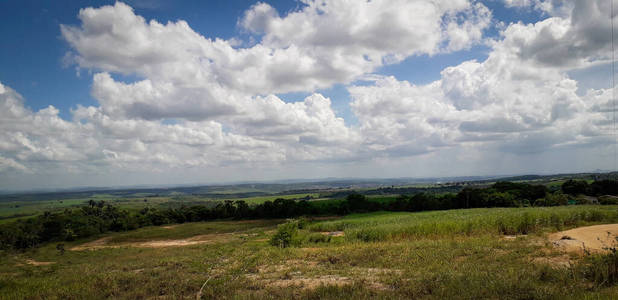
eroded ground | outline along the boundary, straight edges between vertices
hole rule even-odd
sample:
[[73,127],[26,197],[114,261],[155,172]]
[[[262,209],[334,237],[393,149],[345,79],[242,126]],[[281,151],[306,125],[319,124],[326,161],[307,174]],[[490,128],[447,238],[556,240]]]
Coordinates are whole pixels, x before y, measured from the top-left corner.
[[94,250],[106,248],[118,248],[125,247],[146,248],[177,247],[203,244],[210,243],[218,243],[230,241],[232,239],[241,237],[241,235],[236,235],[232,233],[225,233],[223,234],[213,234],[199,235],[188,238],[182,239],[155,240],[139,242],[131,242],[111,243],[109,237],[104,237],[91,242],[86,243],[70,248],[70,250],[75,251]]

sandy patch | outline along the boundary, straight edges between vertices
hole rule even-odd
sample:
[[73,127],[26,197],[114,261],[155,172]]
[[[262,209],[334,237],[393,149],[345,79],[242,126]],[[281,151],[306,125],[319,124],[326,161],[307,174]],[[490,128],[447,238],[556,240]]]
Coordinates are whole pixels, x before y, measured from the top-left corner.
[[314,268],[320,263],[316,261],[296,259],[292,259],[287,261],[283,264],[271,265],[264,265],[257,267],[257,272],[261,274],[268,274],[272,275],[278,272],[283,272],[293,268],[307,267]]
[[567,268],[574,264],[574,261],[567,255],[560,255],[562,256],[546,257],[537,257],[531,260],[535,263],[544,264],[546,264],[552,266],[550,267],[559,268]]
[[194,245],[212,243],[231,241],[234,238],[232,234],[228,233],[229,234],[214,234],[200,235],[185,239],[169,240],[157,240],[142,242],[136,242],[114,243],[112,244],[108,243],[111,237],[106,237],[71,248],[72,251],[94,250],[106,248],[134,247],[139,248],[152,248],[173,247],[177,247]]
[[335,220],[343,218],[340,216],[322,216],[320,217],[311,217],[310,220],[313,221],[322,221]]
[[501,239],[509,241],[513,241],[520,237],[525,237],[528,235],[505,235],[501,237],[503,238]]
[[48,265],[55,264],[55,262],[44,262],[36,261],[31,259],[27,259],[26,261],[26,265],[27,264],[35,266],[44,266]]
[[[256,219],[252,220],[234,220],[233,223],[236,224],[263,224],[264,222],[264,220]],[[277,222],[280,220],[272,220]],[[266,224],[265,224],[265,226],[271,226]],[[275,224],[271,225],[274,226]],[[224,222],[229,222],[227,221],[226,221]],[[283,221],[282,219],[281,221]]]
[[107,245],[108,240],[112,239],[110,238],[112,237],[104,237],[81,245],[70,248],[69,250],[76,251],[89,250],[93,250],[103,248],[109,248],[113,247],[111,245]]
[[585,254],[584,250],[591,252],[603,252],[608,250],[609,247],[618,247],[618,224],[608,224],[604,225],[601,225],[582,227],[555,233],[549,235],[549,241],[556,247],[564,251]]
[[264,282],[266,286],[271,287],[275,287],[280,288],[293,286],[305,289],[314,289],[322,285],[329,285],[340,286],[352,284],[353,282],[350,278],[336,275],[323,275],[325,276],[313,277],[314,278],[299,277],[288,279],[283,279],[271,280]]
[[296,259],[290,259],[285,262],[285,265],[291,267],[298,267],[305,266],[314,267],[318,265],[320,263],[317,261],[308,260]]
[[320,234],[329,236],[336,237],[344,236],[346,234],[342,231],[334,231],[330,232],[320,232]]
[[368,268],[356,267],[352,269],[357,273],[361,275],[369,276],[380,275],[391,274],[395,274],[399,275],[403,274],[403,271],[398,269],[382,268]]
[[380,282],[380,277],[392,275],[401,275],[403,272],[397,269],[377,268],[371,268],[353,267],[351,277],[332,274],[325,274],[309,276],[303,274],[306,269],[314,271],[320,267],[320,261],[297,259],[286,260],[283,264],[271,265],[263,265],[258,267],[250,274],[245,274],[246,278],[260,285],[272,288],[277,288],[296,287],[300,289],[314,289],[323,285],[339,286],[348,285],[358,282],[373,290],[391,290],[391,287]]
[[324,248],[312,247],[304,247],[302,248],[298,248],[300,249],[307,252],[318,252]]

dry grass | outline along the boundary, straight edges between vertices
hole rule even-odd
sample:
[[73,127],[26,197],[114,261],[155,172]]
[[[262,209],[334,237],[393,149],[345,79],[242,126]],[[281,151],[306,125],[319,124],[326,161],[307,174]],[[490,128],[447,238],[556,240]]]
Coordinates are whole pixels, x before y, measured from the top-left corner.
[[[0,255],[0,299],[84,299],[147,299],[158,298],[171,299],[194,298],[199,294],[204,299],[373,299],[377,298],[388,299],[575,299],[590,298],[609,299],[618,293],[618,286],[601,286],[579,277],[574,278],[567,264],[580,265],[582,258],[561,253],[546,240],[546,232],[556,230],[552,225],[538,225],[536,232],[506,238],[497,228],[466,231],[465,226],[470,220],[479,220],[485,214],[491,218],[495,216],[494,210],[469,210],[434,213],[382,213],[354,216],[336,220],[317,221],[304,230],[310,233],[344,231],[344,236],[333,236],[329,242],[311,243],[306,241],[301,246],[282,249],[268,245],[267,241],[276,231],[276,222],[220,222],[185,224],[168,229],[153,227],[130,233],[111,234],[90,242],[82,241],[66,244],[67,249],[85,246],[98,247],[96,251],[70,251],[60,254],[53,243],[36,250],[22,253],[4,253]],[[370,226],[383,233],[389,228],[410,230],[416,225],[425,230],[427,225],[445,219],[450,226],[463,226],[461,232],[455,227],[446,227],[450,232],[443,233],[415,230],[413,235],[386,235],[375,241],[365,241],[349,235]],[[158,243],[162,241],[177,243],[163,247],[134,247],[146,243]],[[504,219],[521,215],[519,210],[500,210]],[[48,265],[24,264],[28,259],[38,262],[56,262]],[[203,243],[184,244],[177,241],[212,241]],[[331,230],[313,230],[318,228],[336,228]],[[344,224],[343,231],[334,227]]]
[[108,237],[101,238],[91,242],[86,243],[70,248],[73,251],[96,250],[107,248],[120,248],[124,247],[147,248],[178,247],[212,243],[219,243],[228,242],[233,239],[242,238],[244,235],[236,235],[229,233],[225,234],[210,234],[194,236],[189,238],[170,240],[155,240],[139,242],[110,243],[110,238]]

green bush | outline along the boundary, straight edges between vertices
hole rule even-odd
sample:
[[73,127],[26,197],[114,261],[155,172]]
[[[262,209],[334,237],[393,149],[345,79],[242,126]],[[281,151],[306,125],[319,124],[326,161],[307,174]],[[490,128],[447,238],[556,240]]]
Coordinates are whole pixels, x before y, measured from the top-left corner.
[[579,205],[586,205],[595,204],[594,198],[588,197],[584,195],[578,195],[575,199],[575,203]]
[[278,225],[277,233],[271,238],[270,243],[271,245],[282,248],[286,248],[292,246],[297,246],[301,244],[298,229],[306,227],[306,220],[291,220],[283,224]]
[[599,204],[606,205],[614,205],[618,204],[618,197],[606,195],[607,196],[602,196],[598,197]]

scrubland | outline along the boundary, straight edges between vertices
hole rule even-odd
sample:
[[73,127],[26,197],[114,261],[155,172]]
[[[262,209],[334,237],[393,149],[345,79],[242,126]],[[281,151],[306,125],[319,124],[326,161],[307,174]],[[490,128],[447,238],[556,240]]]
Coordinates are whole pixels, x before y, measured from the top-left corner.
[[[479,298],[508,299],[612,299],[618,295],[617,258],[610,245],[602,252],[581,251],[567,253],[556,247],[546,238],[550,233],[586,225],[618,223],[618,206],[570,206],[564,207],[470,209],[424,212],[382,212],[316,219],[198,222],[170,226],[148,227],[133,231],[109,234],[72,242],[46,244],[41,247],[20,252],[8,251],[0,255],[0,299],[93,299],[102,298],[143,299],[215,298],[241,299],[300,298],[319,299],[364,298],[403,299],[417,298],[438,299],[452,298],[465,299]],[[272,242],[276,236],[289,238],[290,243],[283,248]],[[295,230],[282,235],[291,226]],[[197,241],[187,244],[180,241]]]

